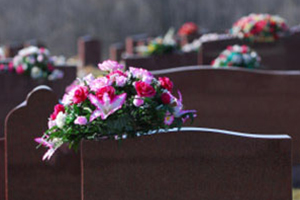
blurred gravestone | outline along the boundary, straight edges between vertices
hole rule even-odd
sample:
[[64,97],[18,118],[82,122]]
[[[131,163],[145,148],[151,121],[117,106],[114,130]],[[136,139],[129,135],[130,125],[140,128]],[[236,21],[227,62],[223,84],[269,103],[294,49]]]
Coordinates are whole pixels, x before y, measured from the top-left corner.
[[8,58],[11,58],[18,54],[18,51],[22,49],[23,47],[24,49],[24,45],[20,42],[13,42],[7,45],[6,46],[6,50],[5,54],[7,55],[4,55]]
[[97,65],[101,60],[101,45],[99,40],[91,37],[92,36],[83,36],[78,39],[78,54],[79,58],[82,63],[80,64],[83,66],[92,65],[97,66]]
[[122,59],[122,55],[125,51],[125,45],[122,43],[113,43],[115,44],[111,44],[110,47],[109,52],[110,50],[110,59],[113,60],[120,62]]
[[146,45],[150,39],[148,35],[149,34],[143,33],[142,34],[138,34],[130,36],[129,35],[126,39],[126,54],[128,55],[132,55],[137,53],[136,48],[136,47]]
[[198,63],[198,54],[195,52],[191,52],[189,53],[174,53],[161,55],[149,56],[131,55],[127,55],[123,56],[126,67],[134,66],[136,67],[140,67],[144,68],[148,70],[155,70],[164,69],[183,66],[193,65],[197,65]]
[[32,40],[28,40],[24,42],[24,46],[26,47],[31,46],[35,46],[40,48],[43,47],[45,48],[46,47],[45,43],[37,39],[30,39]]

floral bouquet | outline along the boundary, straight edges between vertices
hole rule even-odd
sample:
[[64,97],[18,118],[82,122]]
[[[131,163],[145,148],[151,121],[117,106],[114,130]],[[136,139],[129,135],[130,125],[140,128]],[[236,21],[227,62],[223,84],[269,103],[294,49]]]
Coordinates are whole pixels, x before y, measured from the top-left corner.
[[148,45],[149,46],[143,46],[137,47],[137,51],[141,53],[143,55],[149,56],[154,55],[161,55],[176,52],[179,48],[179,47],[174,38],[174,29],[170,29],[162,39],[162,37],[158,37],[151,41]]
[[59,70],[54,68],[54,65],[51,57],[50,56],[49,50],[48,50],[44,48],[40,48],[33,46],[29,46],[19,51],[18,53],[13,59],[12,63],[9,64],[14,67],[15,72],[19,74],[25,74],[31,76],[33,79],[48,78],[48,80],[54,80],[59,79],[63,77],[63,72]]
[[214,67],[223,67],[234,66],[248,68],[258,68],[260,65],[260,61],[261,59],[255,51],[251,50],[248,46],[244,45],[240,46],[239,45],[235,45],[233,46],[228,46],[226,50],[225,50],[214,60],[213,60],[211,65]]
[[49,148],[42,159],[49,159],[58,148],[64,143],[68,143],[70,147],[77,148],[81,140],[120,139],[130,138],[149,134],[154,131],[165,130],[176,127],[180,128],[185,121],[190,118],[192,121],[195,116],[195,110],[183,110],[182,97],[178,91],[179,99],[172,94],[173,84],[169,78],[165,77],[160,77],[157,79],[148,71],[144,69],[131,67],[126,72],[123,66],[116,62],[108,60],[99,65],[100,70],[104,71],[107,75],[97,78],[90,75],[78,80],[78,84],[73,86],[64,96],[61,103],[54,107],[54,111],[49,118],[48,129],[41,138],[35,138],[38,143]]
[[276,15],[262,14],[251,14],[248,16],[243,17],[236,22],[234,24],[231,30],[232,34],[239,37],[240,38],[244,38],[251,41],[260,42],[272,42],[276,40],[282,35],[288,31],[288,27],[286,24],[284,19]]
[[198,34],[198,27],[195,23],[191,22],[186,22],[185,25],[184,23],[180,29],[179,28],[178,35],[182,36],[186,36],[191,35]]

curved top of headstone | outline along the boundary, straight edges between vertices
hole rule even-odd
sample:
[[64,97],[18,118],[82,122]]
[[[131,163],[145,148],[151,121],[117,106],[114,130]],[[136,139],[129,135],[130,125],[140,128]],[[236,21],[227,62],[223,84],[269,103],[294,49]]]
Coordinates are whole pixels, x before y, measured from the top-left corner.
[[[205,132],[215,134],[220,134],[226,136],[233,136],[238,137],[262,139],[291,139],[291,137],[289,135],[285,134],[276,134],[272,135],[268,134],[248,133],[244,133],[233,131],[224,130],[211,128],[195,127],[182,127],[180,130],[180,132]],[[178,132],[178,128],[172,128],[174,129],[170,129],[166,132]]]
[[19,199],[32,199],[33,196],[38,199],[43,199],[47,200],[67,198],[68,199],[80,199],[80,155],[70,151],[67,148],[57,151],[50,162],[42,162],[43,155],[47,150],[42,147],[36,150],[37,144],[34,139],[42,136],[47,129],[48,118],[53,111],[53,106],[59,102],[56,95],[48,86],[39,86],[29,93],[25,101],[11,111],[6,118],[5,130],[6,150],[6,163],[7,167],[6,174],[7,178],[6,187],[8,198],[12,200]]
[[159,70],[155,70],[151,71],[152,74],[157,75],[167,74],[171,73],[175,73],[191,71],[228,71],[244,73],[256,74],[275,75],[291,75],[289,76],[296,75],[300,75],[300,71],[298,70],[287,70],[289,71],[281,70],[269,70],[253,69],[249,69],[238,67],[227,67],[215,68],[209,65],[199,65],[195,66],[185,66],[173,68]]

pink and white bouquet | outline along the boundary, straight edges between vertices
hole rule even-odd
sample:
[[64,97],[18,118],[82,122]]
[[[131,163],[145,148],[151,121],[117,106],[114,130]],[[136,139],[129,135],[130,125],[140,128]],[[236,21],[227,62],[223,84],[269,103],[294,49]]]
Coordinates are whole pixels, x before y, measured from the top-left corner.
[[50,58],[50,53],[48,49],[35,47],[36,46],[29,46],[19,51],[17,55],[13,58],[13,60],[11,64],[14,68],[15,72],[19,74],[23,74],[31,76],[33,79],[48,78],[48,80],[54,80],[59,79],[63,77],[63,73],[61,70],[55,69],[53,61],[51,57]]
[[236,45],[232,46],[228,46],[215,60],[213,60],[211,65],[214,67],[227,67],[232,66],[248,68],[258,68],[260,65],[261,58],[259,57],[257,53],[247,46],[246,45],[238,46],[240,45]]
[[182,98],[179,91],[177,98],[172,94],[173,84],[171,80],[167,77],[160,77],[157,79],[148,71],[144,69],[131,67],[126,72],[123,65],[111,60],[106,60],[98,66],[105,74],[105,76],[95,78],[92,74],[79,79],[77,84],[72,86],[64,96],[61,103],[56,105],[53,112],[49,118],[48,129],[41,138],[35,138],[38,143],[49,148],[42,159],[49,159],[52,155],[62,144],[67,143],[72,147],[76,149],[81,140],[119,139],[131,138],[149,134],[150,132],[177,127],[180,128],[185,121],[189,119],[193,119],[195,115],[196,110],[183,110]]
[[231,33],[236,36],[240,38],[244,38],[251,41],[260,42],[272,42],[276,40],[282,35],[283,35],[288,32],[289,29],[284,19],[276,15],[264,14],[250,14],[250,15],[243,17],[236,22],[234,24],[231,30]]

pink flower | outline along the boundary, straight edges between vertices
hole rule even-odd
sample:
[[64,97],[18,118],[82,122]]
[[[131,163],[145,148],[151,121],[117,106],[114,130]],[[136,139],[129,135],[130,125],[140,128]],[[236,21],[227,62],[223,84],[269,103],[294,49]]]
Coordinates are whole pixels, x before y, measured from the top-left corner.
[[51,120],[51,118],[48,122],[48,128],[50,129],[54,126],[56,125],[56,121],[55,120]]
[[196,114],[196,110],[183,110],[182,97],[181,93],[178,90],[179,99],[176,99],[175,97],[176,106],[172,109],[174,109],[174,116],[178,118],[179,117],[180,117],[185,114],[189,113],[193,113]]
[[132,75],[135,78],[140,79],[144,82],[149,83],[147,84],[151,84],[152,81],[154,77],[153,76],[149,71],[144,69],[140,68],[129,67],[129,71]]
[[137,94],[141,97],[151,97],[155,96],[156,92],[154,88],[149,84],[145,82],[139,81],[135,83],[135,88],[137,92]]
[[127,77],[121,76],[117,77],[116,78],[116,85],[120,87],[124,87],[126,85],[127,81]]
[[107,60],[102,63],[98,64],[99,69],[103,71],[107,71],[112,72],[116,70],[123,70],[124,68],[124,66],[115,61],[109,60]]
[[8,65],[8,69],[10,72],[13,71],[14,67],[12,62],[11,61]]
[[121,108],[124,103],[126,99],[127,94],[125,93],[118,95],[116,95],[112,98],[111,99],[108,93],[104,93],[103,97],[102,99],[98,99],[95,95],[91,94],[90,93],[89,98],[91,102],[96,108],[90,117],[90,122],[97,118],[101,116],[101,119],[104,120],[110,115]]
[[106,77],[101,77],[99,78],[98,78],[94,80],[91,83],[90,81],[90,86],[89,84],[91,90],[94,91],[96,91],[101,88],[105,86],[111,85],[113,83]]
[[23,65],[19,65],[16,69],[16,72],[19,74],[23,74],[25,71],[22,66]]
[[120,87],[126,86],[125,85],[127,81],[127,74],[126,74],[123,72],[119,70],[117,70],[111,73],[106,76],[111,82],[116,82],[116,85]]
[[59,104],[57,104],[56,106],[55,104],[54,111],[51,115],[51,117],[50,115],[51,120],[55,120],[59,112],[63,112],[64,114],[65,110],[65,109],[63,105]]
[[98,90],[97,89],[96,95],[99,100],[103,100],[103,96],[106,92],[111,100],[112,99],[113,99],[115,95],[115,91],[114,87],[110,86],[107,86],[103,87]]
[[74,90],[73,93],[73,103],[77,104],[82,102],[86,100],[88,93],[88,88],[84,86],[77,86],[72,90]]
[[87,124],[87,120],[86,117],[82,116],[78,116],[74,122],[74,124],[82,125],[86,125]]
[[133,104],[137,107],[139,107],[144,104],[144,100],[140,97],[136,95],[133,101]]
[[44,154],[43,159],[44,161],[45,159],[49,160],[55,152],[63,143],[61,139],[59,138],[55,138],[52,140],[48,141],[46,137],[46,139],[42,138],[35,138],[35,141],[42,145],[47,147],[49,148],[47,152]]
[[41,137],[33,139],[38,143],[44,146],[49,148],[53,148],[53,143],[49,142],[45,139]]
[[83,77],[83,81],[85,81],[87,85],[90,85],[91,82],[95,80],[95,77],[91,74],[86,75],[88,76]]
[[165,125],[169,125],[168,126],[172,124],[174,120],[174,116],[169,114],[169,112],[165,117],[164,121]]

